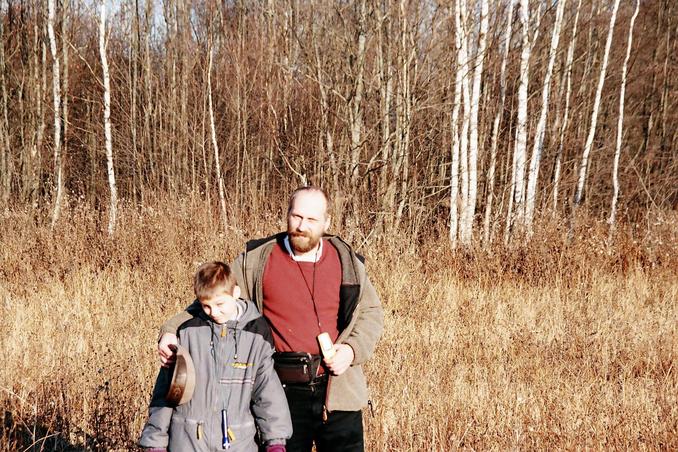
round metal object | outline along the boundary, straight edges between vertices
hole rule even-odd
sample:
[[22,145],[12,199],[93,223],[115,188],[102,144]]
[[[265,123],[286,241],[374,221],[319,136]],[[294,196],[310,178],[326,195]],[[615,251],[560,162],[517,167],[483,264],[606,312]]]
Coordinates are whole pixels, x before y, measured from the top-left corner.
[[181,405],[191,400],[195,387],[195,371],[193,362],[187,349],[181,345],[171,346],[172,349],[176,348],[176,358],[174,366],[173,374],[169,390],[166,397],[167,402],[177,405]]

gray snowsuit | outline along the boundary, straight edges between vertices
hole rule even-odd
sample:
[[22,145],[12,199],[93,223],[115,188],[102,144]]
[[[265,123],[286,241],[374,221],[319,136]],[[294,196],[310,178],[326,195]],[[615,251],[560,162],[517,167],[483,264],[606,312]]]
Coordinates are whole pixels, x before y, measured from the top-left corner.
[[198,306],[191,319],[183,323],[178,330],[178,342],[188,349],[195,367],[196,383],[192,399],[184,405],[172,406],[165,399],[172,377],[170,369],[161,369],[156,382],[149,410],[149,417],[139,440],[140,447],[167,447],[171,452],[188,451],[221,451],[225,431],[224,422],[232,433],[229,452],[256,451],[255,435],[258,426],[261,442],[267,444],[282,444],[292,435],[292,425],[285,395],[273,366],[273,348],[270,328],[253,303],[242,300],[236,300],[242,313],[237,321],[229,321],[222,325],[216,324]]

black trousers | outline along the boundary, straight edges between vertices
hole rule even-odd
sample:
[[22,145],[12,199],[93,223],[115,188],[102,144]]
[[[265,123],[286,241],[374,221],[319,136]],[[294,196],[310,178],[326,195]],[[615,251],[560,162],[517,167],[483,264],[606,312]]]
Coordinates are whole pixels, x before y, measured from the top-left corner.
[[323,412],[327,383],[322,383],[314,386],[298,385],[285,385],[285,391],[290,409],[293,427],[293,435],[287,442],[286,448],[287,452],[311,452],[313,443],[315,442],[317,452],[364,452],[364,445],[362,415],[362,411],[335,411],[327,414],[327,420],[323,422]]

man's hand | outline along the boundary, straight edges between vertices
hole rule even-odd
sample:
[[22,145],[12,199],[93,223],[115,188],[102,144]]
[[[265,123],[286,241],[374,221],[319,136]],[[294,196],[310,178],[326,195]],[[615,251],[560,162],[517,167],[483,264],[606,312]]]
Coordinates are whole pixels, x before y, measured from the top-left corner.
[[176,346],[178,344],[177,337],[176,335],[169,333],[164,333],[161,337],[158,343],[158,352],[160,359],[162,367],[170,367],[174,362],[176,358],[176,347],[172,350],[171,346]]
[[337,376],[343,374],[351,365],[354,359],[354,351],[348,344],[335,344],[334,348],[336,352],[334,356],[329,359],[325,359],[325,363],[326,365],[333,375]]

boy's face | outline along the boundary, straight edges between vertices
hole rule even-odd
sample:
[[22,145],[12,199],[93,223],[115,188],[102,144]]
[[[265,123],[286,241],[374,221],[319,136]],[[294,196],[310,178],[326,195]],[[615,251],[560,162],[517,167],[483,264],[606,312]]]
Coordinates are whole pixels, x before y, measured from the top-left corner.
[[213,297],[201,300],[199,300],[203,310],[215,323],[222,324],[233,318],[237,311],[235,300],[240,297],[240,290],[238,286],[234,286],[233,294],[224,291]]

